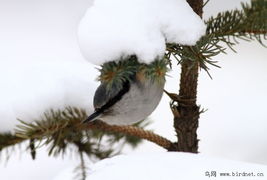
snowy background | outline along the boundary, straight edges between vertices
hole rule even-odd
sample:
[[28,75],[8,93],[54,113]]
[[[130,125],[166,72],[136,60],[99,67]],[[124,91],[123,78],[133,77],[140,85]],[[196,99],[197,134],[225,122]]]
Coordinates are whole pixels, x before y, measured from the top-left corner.
[[[89,180],[101,180],[105,179],[118,180],[123,180],[127,178],[129,180],[145,180],[149,179],[158,180],[175,180],[179,179],[188,180],[206,180],[212,178],[219,178],[243,180],[248,178],[238,174],[241,173],[249,173],[253,172],[253,177],[249,177],[255,180],[262,180],[267,172],[267,166],[247,163],[215,158],[211,158],[203,155],[189,153],[173,152],[164,153],[139,153],[127,155],[121,155],[103,160],[95,164],[90,171]],[[56,180],[64,179],[65,180],[69,178],[62,176],[58,176]],[[222,173],[229,173],[223,177]],[[137,172],[139,173],[133,173],[133,169]]]
[[[0,132],[10,129],[15,123],[7,120],[17,117],[30,117],[35,118],[40,110],[48,107],[41,107],[35,111],[25,111],[31,114],[20,114],[25,107],[31,108],[36,101],[45,106],[47,101],[54,102],[55,107],[62,107],[65,103],[78,104],[83,107],[88,107],[88,111],[92,110],[90,106],[90,100],[97,82],[93,82],[97,73],[93,66],[87,63],[83,58],[78,47],[76,35],[78,23],[91,3],[89,0],[0,0],[0,95],[1,101],[0,106],[1,122]],[[199,82],[198,104],[209,110],[201,116],[199,129],[200,149],[201,154],[267,165],[267,138],[266,134],[267,124],[266,112],[267,71],[267,50],[256,43],[242,42],[236,49],[238,53],[234,53],[229,50],[227,55],[220,55],[216,57],[222,69],[212,68],[211,72],[213,80],[209,79],[208,75],[202,70]],[[1,153],[0,174],[0,179],[18,180],[35,179],[43,180],[52,179],[60,175],[61,170],[69,172],[77,166],[79,158],[75,155],[55,158],[47,157],[46,149],[42,148],[37,155],[37,161],[32,161],[28,153],[16,152],[7,163],[4,163],[6,152]],[[170,139],[175,140],[175,136],[172,126],[172,115],[168,107],[169,98],[164,96],[160,105],[150,117],[153,121],[149,128]],[[204,18],[221,11],[239,7],[240,0],[225,1],[211,0],[205,8]],[[177,91],[179,79],[179,71],[174,69],[167,81],[166,89],[170,91]],[[145,142],[134,152],[160,152],[165,151],[150,142]],[[28,88],[33,88],[34,92],[41,94],[33,99],[29,99]],[[130,153],[131,149],[125,149],[125,153]],[[19,99],[21,105],[15,104]],[[50,91],[44,91],[45,87]]]

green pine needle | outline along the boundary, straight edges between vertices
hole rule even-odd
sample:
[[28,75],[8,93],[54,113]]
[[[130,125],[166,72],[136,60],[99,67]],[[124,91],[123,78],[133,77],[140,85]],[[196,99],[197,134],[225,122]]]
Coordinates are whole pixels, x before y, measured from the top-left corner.
[[108,89],[114,88],[121,89],[124,82],[128,81],[132,81],[136,76],[138,73],[142,73],[148,80],[154,81],[161,82],[165,79],[165,75],[168,69],[167,68],[167,63],[165,59],[157,59],[150,64],[140,63],[138,61],[136,56],[130,56],[130,57],[123,59],[118,60],[120,61],[114,61],[106,63],[103,64],[99,70],[101,74],[100,75],[98,79],[101,83],[105,83],[106,84]]
[[242,10],[235,9],[237,10],[227,11],[220,13],[215,17],[211,17],[206,21],[207,27],[206,33],[213,36],[215,40],[218,40],[225,43],[233,50],[233,45],[237,44],[239,39],[249,41],[253,40],[257,40],[260,44],[264,45],[262,40],[267,38],[267,0],[253,0],[250,4],[246,3],[242,3]]

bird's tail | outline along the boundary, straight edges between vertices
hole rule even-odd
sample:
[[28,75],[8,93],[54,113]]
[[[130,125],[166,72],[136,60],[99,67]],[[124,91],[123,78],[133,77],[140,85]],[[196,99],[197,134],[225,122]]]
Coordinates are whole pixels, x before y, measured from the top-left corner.
[[97,117],[102,113],[98,111],[95,111],[94,113],[90,115],[87,119],[86,119],[81,123],[86,123],[91,122],[97,119]]

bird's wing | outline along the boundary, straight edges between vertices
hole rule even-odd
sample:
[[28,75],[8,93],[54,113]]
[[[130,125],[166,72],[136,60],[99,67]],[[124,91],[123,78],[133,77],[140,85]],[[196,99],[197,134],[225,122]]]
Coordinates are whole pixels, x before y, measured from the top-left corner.
[[85,123],[94,120],[106,110],[113,106],[115,104],[129,91],[130,87],[130,83],[129,81],[125,81],[123,84],[122,88],[117,90],[115,89],[108,91],[105,84],[101,84],[97,89],[94,96],[94,102],[95,112],[88,117],[85,121],[82,121]]

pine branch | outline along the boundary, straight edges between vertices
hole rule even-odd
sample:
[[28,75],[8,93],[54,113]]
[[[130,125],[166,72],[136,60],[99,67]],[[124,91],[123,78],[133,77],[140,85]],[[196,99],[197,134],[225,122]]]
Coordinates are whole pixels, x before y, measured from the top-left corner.
[[103,131],[113,132],[126,134],[131,136],[135,136],[141,138],[141,139],[145,139],[158,145],[168,150],[172,148],[172,142],[165,138],[150,131],[145,130],[141,128],[133,126],[125,126],[109,125],[101,121],[94,121],[93,123],[88,125],[88,127],[93,128],[100,129]]
[[[60,153],[64,153],[67,147],[72,144],[79,148],[79,151],[83,152],[90,156],[94,156],[100,159],[108,157],[113,154],[118,154],[122,148],[118,148],[114,145],[119,141],[125,142],[121,144],[129,144],[134,147],[141,142],[140,138],[149,140],[167,149],[173,144],[166,139],[149,131],[145,130],[139,127],[144,127],[148,124],[141,123],[134,126],[113,126],[97,121],[89,125],[81,123],[87,116],[84,110],[69,107],[62,111],[52,111],[46,112],[41,120],[30,123],[21,122],[21,124],[17,126],[16,135],[7,134],[5,135],[0,135],[0,150],[7,147],[20,143],[26,140],[30,140],[31,151],[34,157],[36,151],[35,148],[37,148],[34,143],[39,142],[50,146],[49,151],[49,155],[59,155]],[[105,138],[101,137],[105,136]]]
[[205,22],[207,26],[206,35],[201,38],[196,44],[195,46],[190,47],[177,44],[167,44],[167,51],[165,57],[170,62],[173,57],[181,64],[187,61],[191,61],[192,65],[190,68],[194,66],[193,64],[197,64],[209,74],[209,65],[219,67],[216,63],[218,62],[211,59],[221,53],[226,53],[226,48],[223,47],[221,42],[225,43],[229,47],[234,51],[233,46],[238,44],[238,40],[244,40],[249,41],[256,40],[264,46],[263,40],[267,38],[267,0],[253,0],[251,4],[245,3],[242,4],[242,10],[235,9],[237,10],[228,11],[220,13],[215,17],[211,17]]
[[178,64],[182,64],[186,62],[186,61],[190,61],[192,64],[188,67],[191,68],[196,65],[203,69],[209,74],[209,65],[211,65],[219,68],[220,66],[216,65],[217,61],[212,60],[212,58],[220,53],[225,53],[225,48],[220,45],[219,43],[220,41],[215,39],[212,35],[208,36],[205,36],[200,39],[195,46],[184,46],[177,44],[167,44],[167,54],[170,58],[174,57],[177,60]]
[[246,3],[242,3],[242,10],[235,9],[237,10],[228,11],[220,13],[215,17],[211,17],[207,22],[206,20],[207,27],[206,34],[209,36],[213,36],[215,40],[219,40],[225,43],[232,49],[233,45],[237,44],[239,39],[248,40],[246,41],[256,40],[263,45],[263,41],[262,40],[267,38],[267,0],[253,0],[250,4]]
[[5,134],[0,134],[0,151],[1,151],[5,148],[11,146],[21,143],[23,140],[24,142],[24,139],[13,135],[10,133],[3,133]]

